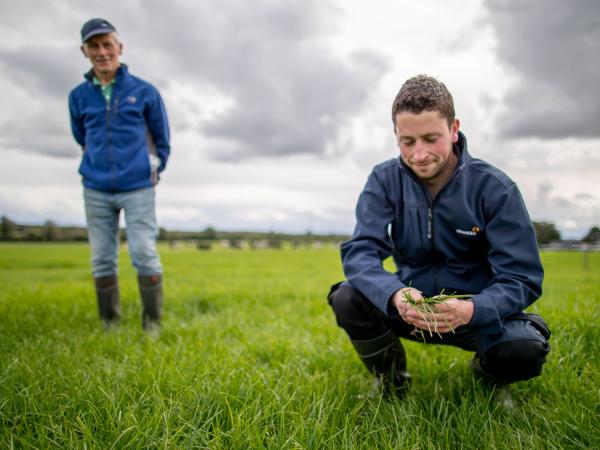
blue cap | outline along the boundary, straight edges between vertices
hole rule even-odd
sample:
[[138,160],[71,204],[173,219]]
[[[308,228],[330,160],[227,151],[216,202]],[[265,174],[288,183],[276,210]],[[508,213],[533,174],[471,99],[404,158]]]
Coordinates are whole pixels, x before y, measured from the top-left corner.
[[81,32],[82,42],[84,43],[90,38],[96,35],[109,33],[116,32],[115,27],[106,20],[99,18],[93,18],[86,22],[82,27]]

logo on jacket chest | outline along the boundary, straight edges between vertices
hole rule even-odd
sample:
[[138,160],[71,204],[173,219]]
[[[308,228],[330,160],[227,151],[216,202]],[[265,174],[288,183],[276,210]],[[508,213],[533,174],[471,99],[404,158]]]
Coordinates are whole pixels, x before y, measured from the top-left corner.
[[466,230],[457,228],[455,232],[460,235],[474,237],[478,235],[479,232],[480,234],[481,229],[477,226],[473,226],[470,230]]

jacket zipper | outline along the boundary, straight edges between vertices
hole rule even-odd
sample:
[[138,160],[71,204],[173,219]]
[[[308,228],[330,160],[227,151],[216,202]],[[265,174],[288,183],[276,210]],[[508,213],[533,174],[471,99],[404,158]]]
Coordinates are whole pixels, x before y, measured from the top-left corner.
[[110,124],[110,101],[106,101],[106,121],[107,131],[108,153],[108,157],[111,168],[111,182],[114,191],[116,182],[116,178],[115,173],[116,172],[113,155],[112,148],[112,140]]
[[[433,203],[428,208],[428,213],[427,238],[431,241],[432,255],[433,257],[435,254],[435,242],[433,232],[433,215],[432,211],[433,207]],[[440,291],[437,286],[438,282],[438,272],[437,261],[434,257],[433,262],[433,270],[434,270],[432,283],[434,295]]]
[[427,216],[428,216],[427,227],[427,238],[430,240],[432,240],[432,210],[430,206],[428,209]]
[[[463,165],[460,165],[457,169],[452,176],[448,181],[431,201],[430,205],[428,208],[428,237],[431,241],[432,253],[436,252],[435,251],[435,242],[433,230],[433,209],[437,200],[453,179],[457,176],[460,171],[462,171]],[[434,260],[434,266],[433,285],[434,293],[438,293],[441,291],[438,287],[438,277],[439,273],[437,260]],[[424,187],[426,194],[428,194]]]
[[[435,242],[433,232],[433,210],[436,200],[440,195],[461,171],[465,165],[464,161],[463,163],[459,165],[451,177],[438,193],[435,198],[432,198],[427,190],[414,175],[403,167],[400,169],[405,171],[423,190],[429,203],[427,213],[427,237],[431,242],[432,255],[434,254],[435,248]],[[438,281],[438,276],[437,261],[433,260],[434,272],[432,285],[435,293],[439,292],[437,287]]]
[[105,101],[106,108],[105,110],[106,114],[105,115],[106,119],[107,135],[108,159],[112,176],[111,177],[111,183],[114,191],[116,187],[116,170],[113,152],[112,145],[111,120],[111,102],[114,97],[114,86],[113,88],[113,92],[110,100],[107,100],[101,92],[101,94]]

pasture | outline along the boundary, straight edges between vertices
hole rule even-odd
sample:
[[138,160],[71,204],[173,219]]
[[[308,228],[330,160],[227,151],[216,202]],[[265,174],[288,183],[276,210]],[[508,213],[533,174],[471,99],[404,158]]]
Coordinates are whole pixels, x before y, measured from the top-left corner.
[[413,385],[405,400],[387,399],[372,389],[372,380],[356,356],[343,331],[338,328],[325,298],[329,285],[343,278],[337,249],[227,250],[199,251],[191,247],[160,249],[165,272],[165,315],[161,334],[155,337],[141,332],[140,307],[135,275],[125,250],[120,255],[120,278],[123,318],[120,326],[105,333],[98,319],[89,268],[89,252],[86,244],[4,244],[0,246],[0,448],[75,448],[346,449],[529,449],[600,448],[600,253],[590,254],[586,271],[579,253],[542,253],[546,274],[543,297],[529,310],[543,314],[552,329],[552,351],[541,378],[515,384],[512,395],[518,407],[510,412],[497,405],[495,393],[478,382],[467,367],[471,355],[458,349],[405,343]]

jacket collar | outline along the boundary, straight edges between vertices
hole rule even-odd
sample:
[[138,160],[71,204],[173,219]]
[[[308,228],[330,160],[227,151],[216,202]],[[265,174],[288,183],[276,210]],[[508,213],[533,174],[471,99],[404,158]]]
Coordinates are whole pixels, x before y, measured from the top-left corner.
[[455,152],[458,156],[458,160],[457,169],[459,169],[470,162],[472,158],[468,152],[467,140],[465,135],[460,131],[458,131],[458,139],[457,143],[453,144],[453,148]]

